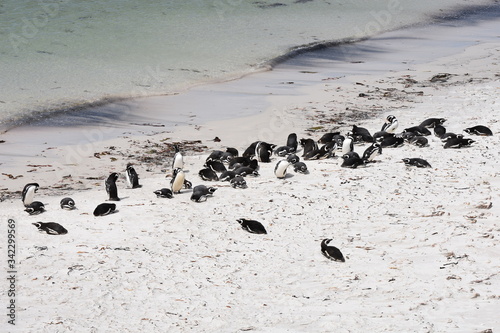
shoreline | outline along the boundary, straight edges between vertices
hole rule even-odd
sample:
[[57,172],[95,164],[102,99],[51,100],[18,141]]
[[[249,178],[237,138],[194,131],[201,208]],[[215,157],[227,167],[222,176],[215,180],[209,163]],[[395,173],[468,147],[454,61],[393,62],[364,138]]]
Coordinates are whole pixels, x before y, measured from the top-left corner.
[[[497,109],[500,104],[500,40],[471,45],[463,50],[422,63],[400,58],[396,67],[393,57],[360,62],[328,59],[328,54],[316,53],[316,58],[300,57],[265,74],[268,84],[258,90],[243,90],[259,81],[258,75],[231,84],[233,91],[251,93],[264,100],[263,112],[242,117],[177,127],[173,132],[159,133],[143,138],[131,136],[64,147],[45,146],[41,155],[29,159],[33,172],[13,171],[24,176],[4,183],[15,193],[0,200],[3,215],[16,221],[18,276],[17,314],[19,331],[101,331],[100,327],[115,331],[200,332],[362,332],[368,327],[374,332],[495,332],[500,325],[496,312],[499,307],[500,267],[498,263],[500,232],[500,174],[497,167],[500,126]],[[277,179],[272,171],[279,158],[273,155],[271,163],[260,163],[259,177],[247,179],[248,189],[232,189],[227,183],[202,181],[197,174],[211,150],[234,145],[241,153],[249,143],[259,139],[283,145],[290,131],[315,140],[328,130],[348,131],[353,124],[378,131],[388,113],[397,115],[401,130],[432,117],[445,117],[447,131],[462,133],[464,128],[479,124],[490,126],[494,136],[472,138],[477,142],[470,148],[444,149],[441,140],[429,135],[429,147],[420,148],[410,144],[384,150],[375,163],[356,169],[340,168],[340,157],[306,162],[310,172],[306,176],[289,170],[287,179]],[[203,203],[191,202],[189,189],[171,199],[156,198],[152,191],[169,186],[173,142],[184,142],[186,177],[196,185],[214,186],[218,190]],[[107,200],[102,180],[111,172],[123,172],[127,162],[134,161],[142,188],[127,189],[122,175],[118,182],[120,200],[117,212],[101,218],[91,215],[96,205]],[[16,191],[32,180],[42,185],[35,198],[45,203],[48,211],[36,216],[27,216]],[[320,252],[320,241],[330,237],[347,259],[344,263],[330,261]],[[32,222],[57,221],[69,231],[67,235],[55,236],[38,233]],[[265,224],[268,235],[247,234],[235,220],[239,218],[253,218]],[[432,163],[432,169],[405,168],[403,157],[421,157]],[[63,212],[58,203],[64,195],[75,199],[77,210]],[[205,94],[228,95],[222,84],[206,88]],[[96,139],[105,135],[90,127],[86,135]],[[445,81],[430,82],[439,73],[450,73]],[[355,151],[362,153],[367,144],[355,145]],[[339,70],[353,74],[345,77]]]

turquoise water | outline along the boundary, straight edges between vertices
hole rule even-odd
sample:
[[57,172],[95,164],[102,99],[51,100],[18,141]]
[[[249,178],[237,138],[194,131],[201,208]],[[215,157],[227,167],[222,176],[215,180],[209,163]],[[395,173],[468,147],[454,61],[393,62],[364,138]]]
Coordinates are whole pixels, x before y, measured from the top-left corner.
[[263,69],[281,59],[315,46],[364,38],[406,26],[427,22],[460,10],[465,6],[490,4],[494,1],[469,1],[443,0],[439,1],[379,0],[286,0],[280,1],[202,0],[90,1],[48,1],[4,0],[0,5],[0,131],[30,121],[46,118],[52,114],[88,105],[124,98],[177,93],[198,84],[235,78]]

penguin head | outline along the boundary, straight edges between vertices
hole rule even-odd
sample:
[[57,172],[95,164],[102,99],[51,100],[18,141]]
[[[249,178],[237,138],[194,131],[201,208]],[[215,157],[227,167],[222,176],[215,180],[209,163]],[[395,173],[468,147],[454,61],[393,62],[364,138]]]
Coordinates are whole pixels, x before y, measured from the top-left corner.
[[211,187],[209,187],[208,190],[209,193],[212,194],[217,190],[217,188]]
[[411,163],[409,162],[411,162],[409,158],[403,158],[402,161],[407,165]]

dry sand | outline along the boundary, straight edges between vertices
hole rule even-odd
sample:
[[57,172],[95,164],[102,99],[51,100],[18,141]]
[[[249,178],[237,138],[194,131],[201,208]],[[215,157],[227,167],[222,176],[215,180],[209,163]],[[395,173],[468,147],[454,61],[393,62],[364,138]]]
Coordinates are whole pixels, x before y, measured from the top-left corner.
[[[315,67],[292,71],[315,84],[303,84],[289,96],[271,99],[272,105],[261,114],[182,128],[144,138],[137,137],[48,149],[31,161],[30,172],[19,169],[18,179],[6,179],[2,203],[1,245],[5,254],[6,219],[16,220],[17,248],[17,320],[15,329],[2,318],[2,331],[35,332],[242,332],[495,332],[500,329],[499,170],[499,61],[500,42],[475,44],[459,53],[399,71],[380,70],[377,74],[333,78]],[[435,136],[429,136],[430,147],[421,148],[408,144],[399,148],[385,149],[377,162],[358,169],[340,168],[341,158],[306,162],[311,174],[305,175],[290,171],[286,180],[279,180],[272,173],[278,158],[261,165],[259,178],[247,178],[248,189],[232,189],[227,183],[202,181],[197,174],[211,150],[234,146],[242,152],[250,142],[260,139],[284,146],[288,133],[318,139],[325,131],[336,130],[346,133],[354,123],[376,133],[389,113],[398,117],[401,130],[431,117],[445,117],[448,131],[461,133],[464,128],[480,124],[491,127],[494,137],[471,137],[476,141],[471,148],[445,149]],[[152,191],[168,186],[173,142],[180,142],[185,152],[186,177],[194,183],[217,187],[215,194],[203,203],[191,202],[189,189],[171,199],[156,198]],[[123,176],[118,183],[119,195],[118,212],[104,217],[93,217],[92,210],[107,199],[102,180],[112,171],[124,172],[126,162],[134,162],[143,187],[127,190]],[[42,185],[35,199],[44,202],[48,211],[38,216],[27,216],[16,189],[33,180]],[[346,263],[330,261],[320,253],[320,241],[330,237],[346,258]],[[268,235],[250,234],[241,229],[235,219],[243,217],[259,220],[267,227]],[[70,232],[65,236],[39,234],[32,222],[59,222]],[[421,157],[433,164],[431,169],[408,168],[400,160],[405,157]],[[62,211],[57,204],[64,195],[75,199],[78,210]],[[453,73],[446,82],[429,82],[438,73]],[[72,166],[61,162],[61,156],[75,153]],[[4,287],[0,293],[4,311],[9,298]],[[366,145],[356,145],[355,151],[362,153]],[[267,74],[281,76],[278,69]],[[220,142],[209,141],[220,136]]]

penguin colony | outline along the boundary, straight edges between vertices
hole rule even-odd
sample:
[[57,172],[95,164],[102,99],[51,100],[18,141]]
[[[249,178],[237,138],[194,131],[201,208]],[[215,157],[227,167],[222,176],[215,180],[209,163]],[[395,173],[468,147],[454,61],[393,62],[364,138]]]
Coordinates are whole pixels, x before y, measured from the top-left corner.
[[[259,176],[260,163],[271,163],[273,154],[278,160],[274,167],[274,174],[278,180],[285,180],[290,177],[289,169],[298,174],[309,174],[305,161],[337,158],[336,154],[340,154],[341,159],[340,167],[354,169],[374,163],[381,157],[383,149],[399,147],[407,143],[422,148],[429,146],[427,137],[433,135],[440,139],[444,149],[456,149],[469,147],[475,143],[473,139],[465,138],[463,134],[448,133],[444,125],[446,118],[429,118],[417,125],[408,127],[397,133],[399,123],[395,115],[388,115],[380,130],[372,134],[365,128],[353,125],[351,130],[343,135],[339,132],[326,133],[317,140],[309,138],[299,140],[294,132],[289,135],[284,146],[279,146],[262,141],[255,141],[246,148],[241,156],[236,148],[230,147],[223,151],[217,150],[210,153],[198,174],[200,179],[207,182],[229,183],[233,189],[244,189],[248,187],[247,178],[251,183],[251,178]],[[194,186],[186,177],[184,170],[184,157],[178,145],[174,145],[174,153],[172,161],[172,173],[170,181],[170,188],[164,187],[153,192],[158,199],[171,199],[186,192],[191,191],[191,201],[199,203],[207,200],[214,195],[218,187],[201,184]],[[46,211],[43,202],[33,200],[40,187],[38,183],[27,183],[22,192],[22,201],[28,215],[37,215]],[[326,238],[320,242],[321,253],[327,258],[334,261],[345,262],[345,258],[340,249],[330,244],[334,239]],[[121,175],[116,172],[111,172],[104,183],[108,201],[119,201],[117,181]],[[37,222],[32,224],[42,233],[53,235],[63,235],[69,233],[63,226],[55,222]],[[242,229],[253,234],[267,234],[267,230],[261,222],[240,217],[237,221]],[[132,189],[140,188],[138,174],[130,162],[125,169],[127,186]],[[405,157],[400,160],[406,167],[433,168],[428,161],[420,157]],[[106,202],[97,205],[93,213],[96,218],[117,212],[115,203]],[[478,125],[463,130],[467,135],[488,136],[494,135],[487,126]],[[69,210],[77,209],[73,199],[66,197],[60,201],[60,209]],[[355,144],[366,144],[370,144],[361,155],[355,151]],[[298,156],[299,144],[302,149],[302,156]]]

